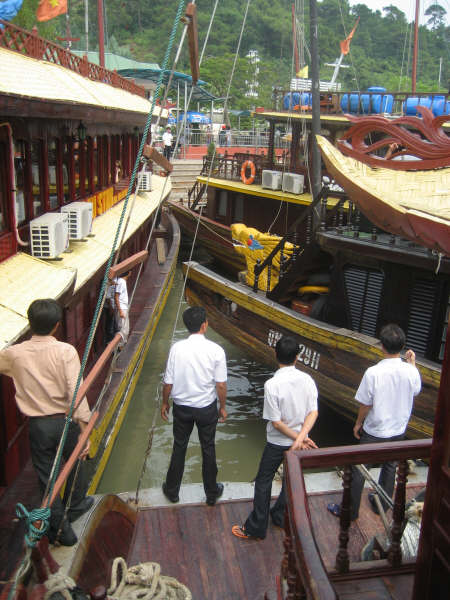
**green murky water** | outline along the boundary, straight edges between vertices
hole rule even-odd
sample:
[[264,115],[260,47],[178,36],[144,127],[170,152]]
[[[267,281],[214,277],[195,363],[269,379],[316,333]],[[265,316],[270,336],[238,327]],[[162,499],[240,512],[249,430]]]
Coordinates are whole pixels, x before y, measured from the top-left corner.
[[[98,493],[134,491],[141,474],[150,431],[153,430],[153,439],[149,456],[146,461],[141,487],[159,487],[164,480],[170,457],[172,445],[172,426],[162,421],[159,415],[159,405],[161,397],[161,382],[169,349],[172,343],[185,337],[187,333],[180,317],[187,304],[181,299],[183,286],[181,268],[179,266],[174,285],[150,348],[125,419],[97,491]],[[228,376],[227,421],[217,426],[216,449],[220,481],[250,481],[254,479],[265,442],[265,423],[262,419],[263,391],[264,382],[274,373],[271,369],[252,360],[247,355],[209,328],[206,336],[224,346],[227,357]],[[351,443],[351,425],[320,404],[318,420],[310,435],[321,447]],[[188,447],[183,483],[201,482],[201,457],[198,437],[195,428]],[[179,311],[179,317],[175,327],[175,321]]]

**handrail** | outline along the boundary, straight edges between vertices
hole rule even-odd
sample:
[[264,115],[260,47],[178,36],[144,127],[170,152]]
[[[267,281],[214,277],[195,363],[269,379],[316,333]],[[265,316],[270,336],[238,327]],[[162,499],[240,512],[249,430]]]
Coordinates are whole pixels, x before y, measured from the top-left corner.
[[[364,463],[383,462],[394,459],[400,461],[421,458],[429,458],[431,454],[432,439],[394,442],[327,448],[311,451],[295,451],[285,453],[285,467],[287,491],[287,549],[282,568],[282,576],[288,580],[292,592],[306,592],[306,598],[316,600],[336,600],[337,596],[330,582],[330,578],[319,551],[312,526],[304,477],[304,468],[324,468],[339,465],[348,465]],[[296,573],[291,572],[294,567]]]
[[38,60],[50,62],[64,67],[94,81],[106,83],[142,97],[146,97],[146,90],[132,81],[121,76],[115,71],[111,71],[88,61],[86,57],[80,57],[72,53],[67,49],[38,35],[37,31],[27,31],[9,22],[0,19],[1,26],[0,33],[0,46],[7,49]]

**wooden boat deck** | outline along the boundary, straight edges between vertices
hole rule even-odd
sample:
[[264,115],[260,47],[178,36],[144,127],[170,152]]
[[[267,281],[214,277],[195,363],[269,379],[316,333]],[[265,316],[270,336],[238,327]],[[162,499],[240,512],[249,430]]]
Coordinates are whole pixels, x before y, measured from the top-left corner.
[[263,599],[267,590],[275,590],[275,578],[279,574],[283,551],[283,531],[270,524],[266,540],[242,540],[232,536],[231,525],[243,523],[251,510],[252,500],[220,501],[215,508],[200,504],[183,505],[170,507],[140,509],[128,561],[129,565],[147,561],[159,562],[163,574],[175,577],[189,588],[194,599],[222,600]]
[[[270,524],[265,540],[242,540],[231,535],[232,524],[243,524],[251,509],[252,499],[221,501],[213,508],[200,504],[196,504],[140,509],[138,515],[127,563],[131,565],[147,561],[154,561],[160,564],[162,573],[176,578],[190,589],[194,599],[223,600],[241,599],[262,600],[267,592],[276,598],[276,579],[279,575],[283,553],[284,531]],[[309,495],[309,507],[315,533],[320,552],[328,569],[333,570],[338,545],[339,521],[326,510],[328,502],[340,502],[341,492],[314,492]],[[381,599],[405,599],[411,596],[413,575],[402,575],[335,582],[335,586],[340,598],[350,599],[367,597]],[[359,519],[351,524],[349,547],[350,561],[359,561],[362,547],[377,533],[383,533],[382,519],[371,513],[365,489]],[[424,486],[415,484],[407,487],[407,499],[411,498]]]

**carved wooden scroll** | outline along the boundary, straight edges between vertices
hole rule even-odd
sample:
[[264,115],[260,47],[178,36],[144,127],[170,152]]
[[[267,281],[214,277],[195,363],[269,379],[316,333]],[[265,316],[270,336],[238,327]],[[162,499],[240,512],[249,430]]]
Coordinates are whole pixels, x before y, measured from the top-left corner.
[[[418,106],[417,110],[422,117],[406,116],[391,120],[378,115],[372,115],[361,117],[346,115],[349,120],[354,124],[337,143],[338,147],[342,153],[374,167],[381,167],[399,170],[423,170],[446,167],[450,166],[450,137],[442,127],[445,122],[450,121],[450,115],[445,115],[434,117],[431,110],[423,106]],[[391,144],[400,144],[400,149],[394,152],[391,158],[384,158]],[[407,160],[411,156],[421,160]],[[383,156],[377,156],[375,152],[380,152]],[[405,159],[398,159],[405,155]]]

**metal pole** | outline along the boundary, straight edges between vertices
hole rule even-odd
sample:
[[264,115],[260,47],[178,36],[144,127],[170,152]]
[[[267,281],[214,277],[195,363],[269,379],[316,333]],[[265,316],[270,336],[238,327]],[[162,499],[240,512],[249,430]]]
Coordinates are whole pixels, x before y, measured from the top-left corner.
[[312,96],[312,134],[311,147],[312,169],[312,189],[313,201],[318,197],[321,187],[321,157],[316,138],[316,135],[320,133],[320,92],[319,69],[318,44],[318,26],[317,7],[316,0],[309,0],[310,8],[310,35],[311,57],[311,74]]
[[89,47],[89,4],[88,0],[85,0],[85,29],[86,49],[86,54],[88,57]]
[[105,62],[104,39],[104,33],[103,10],[103,0],[97,0],[98,27],[99,37],[99,63],[101,67],[105,68]]
[[413,58],[412,69],[412,82],[411,87],[413,95],[416,91],[417,66],[418,42],[418,33],[419,11],[419,0],[416,0],[415,15],[414,40]]

